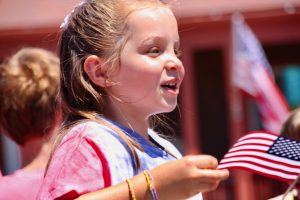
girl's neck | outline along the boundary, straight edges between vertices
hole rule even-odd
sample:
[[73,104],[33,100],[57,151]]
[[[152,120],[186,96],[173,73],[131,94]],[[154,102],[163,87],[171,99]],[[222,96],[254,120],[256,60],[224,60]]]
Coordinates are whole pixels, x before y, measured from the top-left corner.
[[137,112],[133,111],[130,107],[125,104],[119,103],[113,103],[108,107],[110,111],[106,112],[106,116],[111,119],[129,128],[138,133],[143,137],[148,140],[148,134],[149,122],[148,117],[139,112]]

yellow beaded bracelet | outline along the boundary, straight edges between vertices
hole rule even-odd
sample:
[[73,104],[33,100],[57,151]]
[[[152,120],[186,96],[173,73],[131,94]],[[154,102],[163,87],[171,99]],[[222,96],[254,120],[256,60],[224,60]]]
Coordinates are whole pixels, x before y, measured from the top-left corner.
[[148,189],[150,192],[153,200],[158,200],[158,197],[155,186],[154,187],[153,179],[149,171],[148,170],[144,170],[144,172],[143,172],[147,183]]
[[132,200],[137,200],[134,193],[131,183],[129,179],[127,179],[125,180],[128,186],[129,192]]

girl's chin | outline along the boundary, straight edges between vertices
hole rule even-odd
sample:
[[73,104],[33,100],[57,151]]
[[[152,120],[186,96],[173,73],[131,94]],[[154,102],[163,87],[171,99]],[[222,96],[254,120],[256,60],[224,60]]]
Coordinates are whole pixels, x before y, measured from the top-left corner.
[[168,113],[174,111],[177,105],[178,104],[173,104],[175,105],[169,105],[167,106],[163,109],[155,113],[155,114]]

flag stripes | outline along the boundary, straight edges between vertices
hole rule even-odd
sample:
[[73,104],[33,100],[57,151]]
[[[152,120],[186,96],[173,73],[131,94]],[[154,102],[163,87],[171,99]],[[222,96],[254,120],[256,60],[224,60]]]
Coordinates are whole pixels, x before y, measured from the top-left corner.
[[[264,131],[255,131],[247,134],[238,140],[228,152],[220,162],[218,169],[225,169],[223,168],[232,169],[242,169],[246,170],[269,177],[277,179],[283,181],[290,181],[296,179],[300,171],[300,161],[294,160],[291,157],[300,153],[299,147],[300,143],[293,140],[276,135],[276,134]],[[279,140],[288,141],[284,143],[278,148],[277,146],[277,151],[273,149],[275,143]],[[275,155],[269,153],[271,148],[273,152],[275,151]],[[283,152],[287,152],[288,149],[290,153],[281,153]],[[284,154],[285,156],[280,155]]]

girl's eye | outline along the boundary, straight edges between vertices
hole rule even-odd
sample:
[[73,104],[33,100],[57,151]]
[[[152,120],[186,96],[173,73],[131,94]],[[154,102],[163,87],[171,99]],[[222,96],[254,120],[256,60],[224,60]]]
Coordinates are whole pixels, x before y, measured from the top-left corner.
[[153,47],[149,49],[147,53],[148,54],[151,56],[155,56],[159,54],[160,52],[159,48],[157,47]]
[[180,58],[182,54],[182,51],[178,49],[176,50],[175,48],[174,52],[177,57]]

